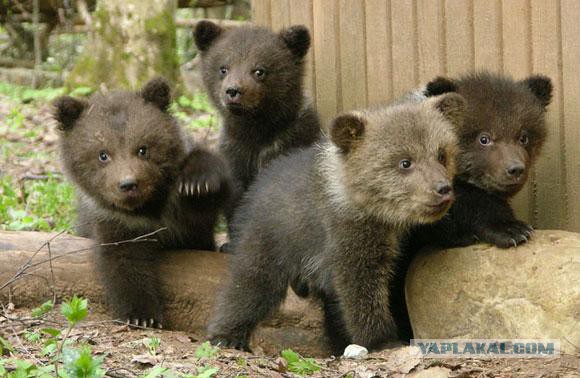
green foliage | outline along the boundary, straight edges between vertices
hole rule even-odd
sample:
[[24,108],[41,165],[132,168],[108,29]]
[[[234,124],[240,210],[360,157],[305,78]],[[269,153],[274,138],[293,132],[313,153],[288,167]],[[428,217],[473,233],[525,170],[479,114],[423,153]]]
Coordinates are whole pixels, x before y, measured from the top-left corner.
[[0,229],[7,230],[32,230],[37,231],[66,230],[71,229],[75,217],[74,198],[74,190],[71,184],[49,174],[48,180],[25,181],[22,186],[23,196],[16,189],[15,180],[9,176],[0,176]]
[[105,371],[101,368],[104,357],[93,357],[90,346],[84,345],[79,348],[65,348],[63,351],[63,365],[64,371],[67,377],[82,378],[87,377],[96,378],[105,376]]
[[197,93],[191,97],[183,95],[177,98],[175,102],[170,107],[170,111],[186,128],[191,130],[208,128],[217,129],[218,125],[215,108],[214,110],[211,105],[207,96],[203,93]]
[[219,347],[213,347],[210,343],[209,341],[206,341],[197,348],[194,354],[196,358],[206,358],[210,359],[215,357],[219,351]]
[[49,300],[44,303],[38,307],[34,308],[31,312],[32,317],[38,318],[44,315],[49,312],[54,308],[54,304],[52,300]]
[[145,344],[148,349],[149,353],[153,356],[155,356],[156,355],[161,343],[160,339],[156,337],[150,337],[145,340]]
[[0,337],[0,356],[6,354],[10,352],[14,352],[14,348],[10,342],[2,337]]
[[41,101],[50,101],[65,93],[64,88],[60,87],[55,88],[49,87],[38,89],[12,84],[0,81],[0,94],[4,95],[24,103],[40,100]]
[[72,328],[79,322],[85,319],[88,314],[88,300],[86,299],[80,298],[75,295],[69,302],[64,302],[61,306],[61,311],[62,315],[66,318]]
[[304,358],[297,353],[290,349],[286,349],[281,352],[281,356],[287,361],[289,371],[299,375],[310,375],[320,370],[322,368],[311,358]]

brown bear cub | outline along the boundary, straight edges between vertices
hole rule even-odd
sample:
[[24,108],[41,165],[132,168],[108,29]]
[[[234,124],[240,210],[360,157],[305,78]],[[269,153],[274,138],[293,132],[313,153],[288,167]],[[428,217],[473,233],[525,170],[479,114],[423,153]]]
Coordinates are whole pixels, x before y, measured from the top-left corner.
[[[78,198],[79,232],[101,244],[97,249],[96,258],[97,268],[116,316],[131,323],[146,326],[160,326],[162,319],[161,297],[157,267],[165,249],[172,248],[215,250],[213,231],[218,215],[231,190],[226,164],[214,154],[193,145],[167,110],[170,103],[170,87],[163,79],[153,79],[139,92],[117,92],[93,95],[88,101],[63,96],[54,102],[56,119],[61,130],[60,145],[63,164],[67,175],[76,186]],[[159,231],[142,241],[114,243],[135,238]]]
[[201,21],[195,26],[194,39],[201,56],[203,80],[210,98],[222,117],[220,148],[229,164],[235,184],[235,193],[226,214],[229,222],[242,195],[246,191],[258,172],[278,156],[286,153],[293,148],[310,146],[320,138],[321,133],[318,115],[303,93],[304,60],[310,46],[310,34],[305,26],[293,26],[277,34],[267,29],[259,27],[244,27],[225,29],[209,21]]
[[399,258],[399,240],[410,225],[436,221],[446,213],[453,200],[452,182],[456,139],[451,124],[461,122],[464,106],[464,99],[456,94],[447,94],[424,102],[399,104],[372,110],[346,113],[335,119],[330,128],[330,140],[277,159],[259,175],[234,218],[232,278],[218,298],[217,310],[209,325],[209,337],[214,344],[248,350],[251,333],[258,323],[280,306],[289,285],[304,282],[310,289],[310,293],[322,300],[325,314],[325,324],[333,352],[341,353],[345,346],[353,342],[373,349],[398,335],[389,307],[389,284],[394,266]]
[[456,92],[465,98],[468,104],[464,123],[457,129],[460,151],[457,157],[457,173],[453,185],[457,198],[447,215],[438,222],[414,228],[404,242],[405,260],[399,268],[398,277],[392,282],[398,287],[394,291],[392,309],[405,312],[398,316],[403,339],[408,340],[412,335],[404,300],[404,278],[412,256],[424,247],[447,248],[470,245],[480,241],[502,248],[508,248],[526,242],[532,235],[533,230],[531,226],[515,218],[508,201],[522,188],[546,138],[545,114],[552,96],[552,85],[549,78],[539,75],[531,76],[521,81],[516,81],[503,75],[481,72],[454,79],[439,77],[429,83],[423,93],[427,97],[449,92]]

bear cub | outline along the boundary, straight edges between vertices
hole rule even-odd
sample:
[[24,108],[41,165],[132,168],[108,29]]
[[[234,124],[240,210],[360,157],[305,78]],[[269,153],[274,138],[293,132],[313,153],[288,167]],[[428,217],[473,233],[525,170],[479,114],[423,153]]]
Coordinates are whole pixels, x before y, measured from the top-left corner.
[[203,82],[213,104],[221,115],[222,123],[220,147],[231,169],[236,191],[226,213],[229,223],[242,196],[261,169],[265,167],[275,158],[293,148],[308,146],[319,140],[321,133],[318,115],[303,93],[303,82],[305,57],[310,46],[310,34],[305,26],[293,26],[277,34],[265,28],[252,26],[225,29],[209,21],[201,21],[195,26],[194,39],[201,56]]
[[249,339],[256,325],[279,307],[285,297],[289,284],[302,283],[310,288],[310,293],[322,301],[325,314],[325,327],[334,353],[340,353],[350,342],[373,348],[397,336],[394,320],[389,309],[389,283],[394,265],[399,258],[399,240],[407,228],[414,224],[437,221],[446,213],[453,200],[452,182],[456,139],[451,124],[461,122],[465,104],[463,98],[456,94],[447,94],[424,102],[399,104],[372,110],[346,113],[336,118],[330,126],[330,140],[277,159],[258,176],[234,218],[232,278],[218,297],[217,309],[209,326],[209,336],[213,344],[249,350]]
[[397,276],[393,281],[392,308],[396,316],[402,339],[408,341],[412,336],[411,326],[406,309],[404,294],[404,282],[406,273],[413,256],[425,247],[446,248],[465,246],[480,242],[488,243],[501,248],[507,248],[527,242],[532,235],[533,228],[515,217],[509,201],[524,185],[546,138],[545,112],[551,100],[552,86],[550,79],[541,75],[534,75],[520,81],[516,81],[507,76],[486,72],[478,72],[455,79],[439,77],[428,83],[422,94],[427,97],[456,92],[467,100],[467,108],[463,124],[456,128],[460,149],[457,159],[457,172],[453,185],[457,198],[447,215],[437,223],[416,226],[405,239],[403,246],[405,256],[397,270]]
[[[75,184],[78,198],[79,233],[92,238],[99,244],[95,255],[97,270],[116,316],[135,325],[150,326],[162,326],[162,304],[157,267],[165,249],[182,248],[216,250],[213,233],[217,217],[229,195],[231,184],[226,164],[217,156],[192,143],[168,111],[171,98],[169,85],[162,79],[153,79],[139,92],[114,92],[107,94],[96,94],[87,100],[63,97],[54,101],[55,115],[60,131],[60,150],[65,171],[70,180]],[[147,235],[142,241],[122,242]]]
[[465,76],[455,80],[440,77],[427,84],[425,91],[427,97],[455,91],[466,99],[468,106],[464,123],[457,129],[460,151],[457,160],[457,174],[453,184],[458,198],[445,218],[434,224],[421,227],[410,235],[425,245],[441,247],[465,246],[480,241],[502,248],[508,248],[526,242],[533,233],[532,227],[516,219],[508,202],[524,186],[532,166],[539,154],[546,138],[545,112],[551,100],[552,86],[550,79],[537,74],[521,81],[515,81],[503,75],[482,72]]

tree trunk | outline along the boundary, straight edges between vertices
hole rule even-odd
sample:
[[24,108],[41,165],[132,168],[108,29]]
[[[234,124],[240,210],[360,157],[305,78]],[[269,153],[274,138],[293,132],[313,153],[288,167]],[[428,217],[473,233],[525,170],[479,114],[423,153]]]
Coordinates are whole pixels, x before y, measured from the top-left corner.
[[[0,287],[5,286],[0,292],[0,300],[4,305],[9,300],[18,307],[34,308],[56,295],[57,301],[75,294],[89,299],[91,312],[99,314],[106,313],[104,292],[95,274],[91,260],[92,240],[64,234],[57,237],[50,243],[52,266],[47,261],[49,255],[47,246],[43,246],[52,234],[36,232],[18,232],[0,231]],[[216,293],[227,278],[228,255],[215,252],[189,251],[170,251],[160,264],[161,282],[166,304],[164,315],[164,328],[191,332],[198,337],[204,338],[207,322],[213,310]],[[320,308],[316,302],[298,298],[290,289],[288,296],[280,311],[262,323],[255,333],[252,344],[254,348],[261,349],[267,353],[277,353],[282,349],[290,347],[308,356],[323,356],[328,355],[322,329],[322,316]],[[30,267],[20,274],[19,278],[7,285],[31,257]]]
[[154,76],[162,76],[175,84],[179,72],[176,45],[176,31],[174,19],[176,0],[163,0],[144,2],[137,0],[100,0],[93,15],[94,30],[81,56],[67,79],[66,86],[70,89],[80,86],[96,88],[104,86],[109,89],[118,88],[136,89]]

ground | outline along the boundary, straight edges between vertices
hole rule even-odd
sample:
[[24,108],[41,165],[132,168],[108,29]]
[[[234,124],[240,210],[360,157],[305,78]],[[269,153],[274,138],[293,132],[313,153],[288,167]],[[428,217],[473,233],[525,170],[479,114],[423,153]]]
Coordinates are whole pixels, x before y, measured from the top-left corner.
[[[433,376],[479,377],[544,376],[573,376],[579,369],[579,361],[565,356],[559,359],[436,360],[417,358],[409,347],[399,347],[372,354],[360,361],[336,358],[312,359],[287,351],[275,356],[254,355],[236,351],[215,349],[204,343],[203,336],[165,330],[137,329],[110,320],[103,315],[93,314],[77,322],[65,338],[71,320],[62,316],[62,304],[39,309],[14,308],[10,303],[3,303],[0,313],[0,376],[23,377],[30,376],[47,377],[54,376],[55,359],[60,373],[68,372],[66,376],[153,377],[288,377],[306,375],[316,377]],[[70,230],[74,220],[73,189],[61,173],[56,146],[58,135],[50,115],[50,100],[63,93],[62,88],[35,90],[0,83],[0,230]],[[172,107],[175,116],[197,139],[215,146],[218,122],[204,95],[180,96]],[[76,368],[91,374],[71,373],[68,369]],[[89,91],[81,88],[74,95],[85,95]]]

